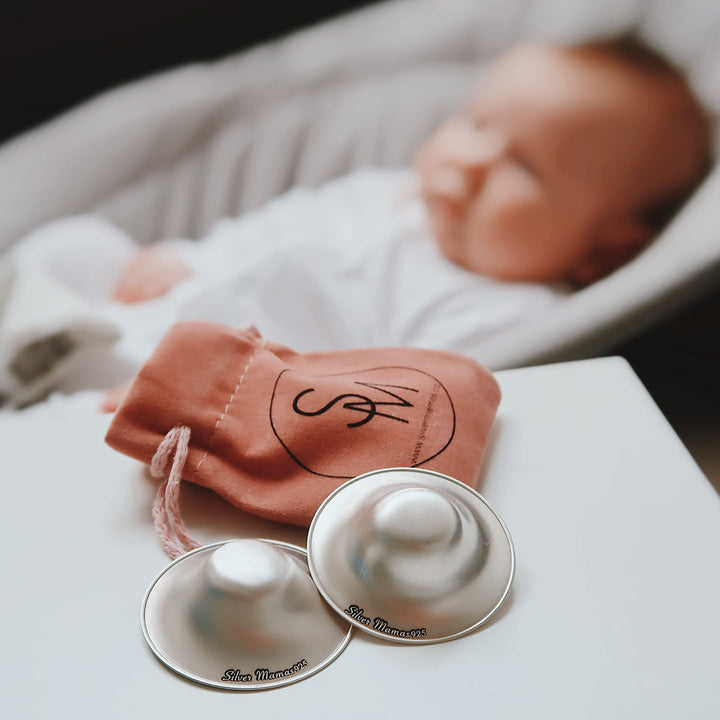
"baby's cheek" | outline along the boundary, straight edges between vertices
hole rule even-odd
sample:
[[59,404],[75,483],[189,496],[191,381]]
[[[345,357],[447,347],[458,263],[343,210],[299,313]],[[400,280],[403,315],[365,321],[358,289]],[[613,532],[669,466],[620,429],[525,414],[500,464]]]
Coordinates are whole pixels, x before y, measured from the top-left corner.
[[502,173],[497,173],[485,186],[478,199],[476,211],[488,230],[503,237],[505,242],[516,243],[521,246],[527,243],[533,244],[533,239],[539,234],[547,234],[563,222],[563,210],[555,200],[552,194],[540,181],[521,172],[509,169]]
[[527,207],[520,204],[507,203],[497,204],[480,203],[473,207],[464,226],[465,236],[464,244],[468,268],[501,279],[524,279],[539,272],[538,264],[544,254],[543,246],[546,229],[542,216],[528,211]]
[[528,212],[526,207],[523,203],[515,202],[492,192],[486,187],[486,192],[482,193],[468,211],[466,223],[470,235],[474,238],[475,244],[479,244],[488,248],[505,249],[509,250],[513,247],[521,247],[527,240],[528,235],[536,228],[537,223],[533,214]]

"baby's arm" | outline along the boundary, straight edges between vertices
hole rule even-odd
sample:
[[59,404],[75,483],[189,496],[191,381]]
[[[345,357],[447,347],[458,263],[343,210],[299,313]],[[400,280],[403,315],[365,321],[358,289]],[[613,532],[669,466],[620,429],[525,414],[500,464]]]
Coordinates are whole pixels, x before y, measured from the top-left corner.
[[298,205],[307,215],[308,199],[314,197],[311,193],[296,189],[243,217],[220,220],[206,236],[198,240],[175,239],[162,241],[137,251],[125,267],[113,292],[113,300],[123,303],[135,303],[150,300],[166,294],[182,281],[197,275],[215,275],[236,266],[246,258],[277,251],[292,238],[291,244],[296,244],[302,234],[293,222]]
[[342,241],[349,229],[368,219],[362,212],[365,206],[375,209],[378,204],[376,196],[386,198],[385,183],[397,183],[383,173],[360,171],[315,189],[298,187],[241,217],[221,220],[200,240],[169,240],[139,251],[127,266],[114,292],[114,300],[126,303],[138,302],[162,296],[180,282],[192,276],[215,278],[239,268],[248,268],[283,257],[287,251],[324,238],[332,243]]

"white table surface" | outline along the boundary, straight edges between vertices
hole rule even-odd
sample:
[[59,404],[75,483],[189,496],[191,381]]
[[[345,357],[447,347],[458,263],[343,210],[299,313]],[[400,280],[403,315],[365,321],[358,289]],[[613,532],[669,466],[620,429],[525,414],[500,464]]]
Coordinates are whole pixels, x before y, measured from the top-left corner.
[[[30,417],[1,422],[0,439],[4,463],[0,529],[3,551],[0,591],[1,628],[0,705],[6,718],[293,718],[443,718],[450,712],[482,718],[603,718],[720,718],[720,500],[625,361],[613,358],[497,373],[504,394],[479,488],[508,524],[517,550],[517,571],[512,593],[498,618],[473,634],[451,642],[425,646],[394,645],[356,634],[345,652],[328,668],[298,684],[259,693],[214,691],[183,680],[162,666],[145,645],[139,625],[140,603],[148,584],[167,562],[154,534],[149,513],[154,486],[136,463],[102,444],[108,418],[85,415],[72,420]],[[259,521],[235,511],[209,492],[188,486],[183,492],[186,522],[202,542],[236,536],[264,536],[304,544],[304,532]]]

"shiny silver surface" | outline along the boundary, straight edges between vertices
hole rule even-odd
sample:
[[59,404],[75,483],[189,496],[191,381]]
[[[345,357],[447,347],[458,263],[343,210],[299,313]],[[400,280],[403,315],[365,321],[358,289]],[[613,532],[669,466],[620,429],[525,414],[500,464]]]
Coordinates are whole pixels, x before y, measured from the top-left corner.
[[515,569],[514,547],[504,523],[481,495],[458,480],[431,471],[408,468],[395,468],[371,472],[348,481],[327,498],[315,515],[308,534],[309,569],[317,587],[333,608],[359,628],[382,639],[406,643],[427,643],[448,640],[470,632],[488,620],[497,611],[509,592]]
[[151,649],[162,662],[180,675],[205,685],[232,690],[258,690],[282,686],[302,679],[322,669],[342,652],[350,638],[351,626],[328,607],[318,592],[308,572],[306,553],[298,547],[268,540],[244,539],[205,546],[178,558],[159,574],[148,589],[142,605],[141,622],[144,635]]

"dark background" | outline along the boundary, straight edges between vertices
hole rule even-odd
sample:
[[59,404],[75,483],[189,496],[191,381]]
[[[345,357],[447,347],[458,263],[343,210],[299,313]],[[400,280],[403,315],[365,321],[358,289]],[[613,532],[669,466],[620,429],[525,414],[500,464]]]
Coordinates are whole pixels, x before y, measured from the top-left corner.
[[373,0],[309,0],[297,2],[265,2],[258,0],[122,0],[113,4],[96,0],[8,0],[0,13],[0,104],[0,139],[6,139],[109,87],[153,72],[196,60],[212,60],[361,6],[373,4]]
[[[7,3],[2,12],[2,39],[0,46],[0,141],[22,132],[108,87],[191,61],[215,59],[360,6],[372,4],[372,0],[314,0],[292,3],[243,2],[228,0],[124,0],[118,3],[105,3],[94,0],[31,0]],[[720,347],[718,315],[720,308],[720,290],[642,335],[608,353],[626,356],[682,438],[692,447],[692,431],[698,424],[717,430],[720,443]]]

